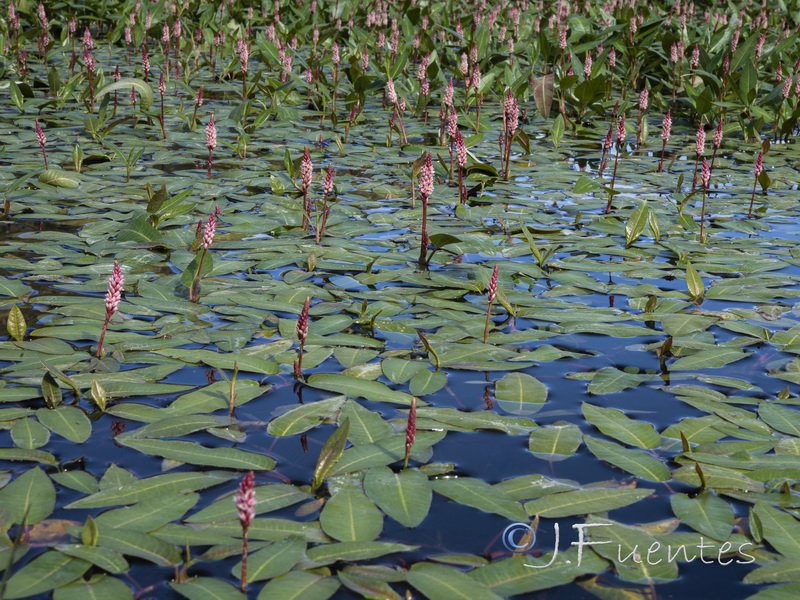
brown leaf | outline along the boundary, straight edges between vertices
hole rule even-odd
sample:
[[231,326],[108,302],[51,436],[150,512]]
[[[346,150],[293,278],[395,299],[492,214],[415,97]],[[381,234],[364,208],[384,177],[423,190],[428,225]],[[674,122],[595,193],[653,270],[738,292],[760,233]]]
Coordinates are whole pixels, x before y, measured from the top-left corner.
[[552,73],[532,80],[532,91],[537,108],[545,119],[549,117],[554,95],[554,76]]

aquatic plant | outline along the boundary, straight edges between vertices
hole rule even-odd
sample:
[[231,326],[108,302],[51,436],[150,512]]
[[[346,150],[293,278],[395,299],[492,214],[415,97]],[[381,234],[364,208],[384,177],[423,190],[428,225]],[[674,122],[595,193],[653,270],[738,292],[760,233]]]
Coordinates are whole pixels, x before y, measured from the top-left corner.
[[119,264],[115,259],[112,273],[108,281],[108,287],[105,299],[105,314],[104,321],[98,343],[96,353],[97,358],[103,357],[103,350],[104,342],[107,330],[111,317],[117,312],[121,299],[124,283],[124,276]]

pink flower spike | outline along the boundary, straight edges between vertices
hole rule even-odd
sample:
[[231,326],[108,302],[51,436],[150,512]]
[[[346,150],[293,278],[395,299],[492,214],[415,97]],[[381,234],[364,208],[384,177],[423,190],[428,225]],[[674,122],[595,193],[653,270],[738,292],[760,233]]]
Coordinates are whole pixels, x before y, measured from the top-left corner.
[[487,295],[487,299],[489,304],[493,303],[496,297],[498,283],[499,267],[496,263],[488,286]]
[[334,173],[334,169],[330,163],[327,168],[323,186],[323,193],[325,197],[333,194],[334,188],[333,179]]
[[407,468],[411,449],[415,441],[416,427],[416,397],[412,397],[407,423],[406,432],[405,457],[404,458],[404,468]]
[[146,45],[142,45],[142,66],[146,82],[150,72],[150,64]]
[[704,157],[702,168],[702,185],[707,191],[710,185],[711,173],[710,165]]
[[297,322],[296,329],[297,336],[301,346],[304,344],[308,333],[309,321],[310,298],[308,296],[305,301],[298,320]]
[[214,117],[213,113],[206,128],[206,145],[210,151],[216,148],[217,142],[217,134],[215,122]]
[[617,133],[617,146],[621,148],[624,144],[626,134],[625,121],[625,114],[623,113],[620,118]]
[[451,77],[448,83],[444,96],[443,100],[443,104],[447,106],[451,106],[452,104],[454,92],[453,82],[453,78]]
[[308,149],[305,145],[300,167],[300,171],[303,190],[306,191],[310,188],[313,177],[313,167]]
[[720,148],[723,137],[723,124],[722,120],[720,120],[714,134],[712,142],[714,149],[717,150]]
[[670,111],[668,110],[663,119],[662,124],[662,133],[661,135],[662,139],[665,143],[670,139],[672,120]]
[[115,259],[113,270],[108,282],[108,288],[105,300],[106,315],[109,317],[117,311],[121,298],[124,282],[124,277],[117,261]]
[[238,517],[242,527],[246,532],[255,517],[255,506],[256,502],[254,490],[254,471],[249,471],[240,482],[239,493],[233,498],[238,512]]
[[754,169],[754,174],[757,180],[763,171],[763,152],[760,152],[757,159]]
[[696,156],[700,157],[704,155],[704,148],[706,139],[706,135],[702,123],[701,123],[698,128],[696,135]]
[[204,249],[206,250],[210,247],[213,242],[216,226],[216,218],[215,213],[211,213],[208,218],[206,222],[204,227],[203,240],[202,244]]
[[94,74],[96,68],[94,60],[92,55],[88,49],[84,49],[84,61],[86,65],[88,73]]
[[46,147],[45,147],[47,139],[37,119],[35,121],[36,134],[39,145],[43,154],[45,169],[49,168],[47,156]]
[[466,168],[467,158],[467,151],[465,143],[463,136],[459,130],[457,129],[455,133],[454,139],[456,147],[457,160],[460,168],[462,169]]
[[646,87],[640,92],[639,107],[639,111],[643,112],[647,109],[649,101],[649,93]]
[[613,142],[613,123],[609,125],[609,129],[603,141],[603,151],[606,152],[611,149]]
[[429,152],[427,155],[426,161],[420,172],[419,181],[419,187],[420,195],[427,200],[432,195],[434,186],[434,169],[432,163],[431,153]]
[[757,63],[759,61],[762,53],[764,44],[766,40],[767,34],[763,32],[758,38],[755,50],[755,59]]
[[45,151],[46,137],[37,119],[36,118],[35,124],[37,139],[41,149]]
[[237,40],[237,51],[239,56],[240,64],[241,69],[243,73],[248,73],[248,66],[250,51],[246,42],[242,39]]

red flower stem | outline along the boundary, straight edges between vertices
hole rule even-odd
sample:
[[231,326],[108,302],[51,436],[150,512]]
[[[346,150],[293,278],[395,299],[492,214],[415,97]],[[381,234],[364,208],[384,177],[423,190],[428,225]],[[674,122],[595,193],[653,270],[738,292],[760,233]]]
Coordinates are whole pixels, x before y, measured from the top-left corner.
[[617,174],[618,162],[620,150],[618,147],[615,156],[614,168],[610,187],[609,198],[608,203],[605,210],[605,214],[610,213],[612,205],[613,199],[614,194],[613,194],[616,176]]
[[489,302],[487,306],[487,311],[483,339],[484,344],[488,343],[488,339],[490,324],[492,306],[493,302]]
[[113,313],[106,311],[106,314],[100,338],[99,338],[96,355],[97,358],[101,358],[105,338],[110,319]]
[[162,134],[163,139],[166,140],[165,123],[165,116],[164,97],[165,96],[161,95],[161,107],[160,122]]
[[247,586],[247,572],[248,550],[248,527],[243,525],[242,550],[242,558],[241,581],[241,591],[246,594]]
[[707,190],[704,186],[703,190],[703,194],[701,208],[701,214],[700,237],[700,242],[705,244],[706,239],[704,227],[705,213],[706,198],[707,194]]
[[754,205],[754,198],[757,184],[758,180],[758,176],[754,180],[753,191],[752,189],[751,199],[748,212],[748,218],[751,218],[752,216]]
[[191,302],[197,302],[199,299],[199,288],[203,264],[208,250],[204,248],[202,253],[193,285],[190,291],[190,298],[189,298]]
[[427,266],[427,244],[428,240],[427,229],[427,198],[422,197],[422,209],[421,242],[419,262],[419,266],[423,268]]

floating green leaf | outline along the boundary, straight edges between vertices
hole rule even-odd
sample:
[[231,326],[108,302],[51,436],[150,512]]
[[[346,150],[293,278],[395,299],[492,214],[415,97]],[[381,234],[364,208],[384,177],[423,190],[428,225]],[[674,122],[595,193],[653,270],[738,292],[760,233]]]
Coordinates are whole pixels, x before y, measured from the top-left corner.
[[397,473],[386,467],[374,467],[367,472],[364,481],[364,487],[367,494],[386,514],[407,527],[416,527],[421,524],[427,515],[432,501],[432,489],[427,477],[418,471],[411,469],[404,469]]
[[343,542],[371,541],[378,537],[383,527],[383,516],[376,506],[359,489],[352,487],[345,487],[333,495],[326,503],[320,515],[320,523],[324,531],[333,538]]
[[675,494],[670,498],[672,509],[676,516],[700,533],[707,535],[717,540],[724,541],[730,536],[734,521],[734,509],[729,503],[718,496],[708,491],[704,491],[694,497],[683,494]]
[[547,400],[548,392],[547,387],[538,380],[530,375],[519,373],[509,373],[495,383],[495,396],[500,406],[507,412],[514,414],[532,414],[538,411]]
[[161,456],[168,459],[193,464],[224,468],[262,470],[270,470],[276,465],[275,460],[265,455],[233,448],[208,448],[193,442],[144,439],[120,439],[120,443],[146,454]]

